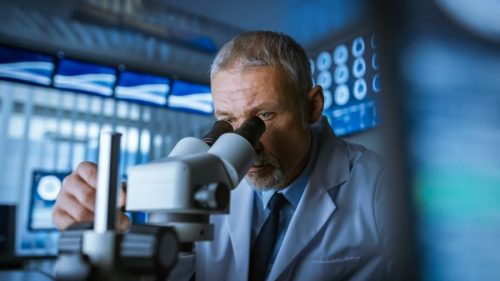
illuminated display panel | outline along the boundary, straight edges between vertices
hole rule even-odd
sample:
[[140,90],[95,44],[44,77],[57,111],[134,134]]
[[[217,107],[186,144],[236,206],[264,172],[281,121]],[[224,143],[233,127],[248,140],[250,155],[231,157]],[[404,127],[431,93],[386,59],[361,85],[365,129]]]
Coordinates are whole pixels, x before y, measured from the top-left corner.
[[52,208],[58,195],[62,185],[62,181],[70,172],[35,171],[34,171],[32,183],[28,222],[28,228],[31,230],[56,230],[55,226],[52,221]]
[[171,92],[168,99],[168,107],[170,108],[205,114],[212,114],[214,110],[212,100],[210,87],[206,85],[192,83],[180,80],[175,80],[173,83]]
[[167,102],[167,95],[170,89],[170,81],[168,78],[135,72],[125,71],[120,74],[115,91],[115,97],[121,99],[142,103],[163,106],[165,106]]
[[50,56],[41,54],[34,52],[6,47],[0,47],[0,78],[13,81],[26,82],[32,84],[47,86],[51,85],[51,79],[55,67],[54,62],[54,58]]
[[377,126],[379,121],[377,111],[377,99],[381,92],[378,59],[378,49],[375,34],[367,32],[350,36],[316,53],[311,61],[314,83],[323,87],[325,100],[324,113],[338,136],[344,136],[363,131]]
[[61,89],[70,90],[87,93],[104,96],[112,96],[114,86],[116,79],[116,72],[114,68],[100,65],[65,59],[60,61],[59,66],[54,77],[54,87]]

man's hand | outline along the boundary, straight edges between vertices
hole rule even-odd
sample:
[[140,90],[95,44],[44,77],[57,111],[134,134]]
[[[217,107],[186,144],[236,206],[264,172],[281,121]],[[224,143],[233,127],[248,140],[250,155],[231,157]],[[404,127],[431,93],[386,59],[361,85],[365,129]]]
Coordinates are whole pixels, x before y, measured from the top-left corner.
[[[58,196],[53,209],[52,217],[54,223],[59,230],[64,230],[72,224],[77,222],[92,221],[94,218],[97,178],[97,165],[90,162],[81,162],[73,173],[66,177],[63,181],[62,188]],[[119,217],[119,229],[125,229],[130,225],[130,221],[127,216],[120,212]],[[125,194],[122,194],[121,202],[125,202],[124,198]]]

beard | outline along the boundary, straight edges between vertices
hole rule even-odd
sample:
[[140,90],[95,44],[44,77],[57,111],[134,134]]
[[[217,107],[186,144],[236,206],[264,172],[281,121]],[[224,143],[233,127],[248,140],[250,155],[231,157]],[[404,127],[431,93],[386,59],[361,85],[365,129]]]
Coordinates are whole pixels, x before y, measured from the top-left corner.
[[260,170],[253,172],[248,172],[245,178],[248,183],[255,189],[260,191],[264,191],[272,189],[280,186],[283,181],[283,173],[279,164],[277,160],[273,157],[267,155],[263,153],[258,154],[254,164],[256,166],[266,166]]

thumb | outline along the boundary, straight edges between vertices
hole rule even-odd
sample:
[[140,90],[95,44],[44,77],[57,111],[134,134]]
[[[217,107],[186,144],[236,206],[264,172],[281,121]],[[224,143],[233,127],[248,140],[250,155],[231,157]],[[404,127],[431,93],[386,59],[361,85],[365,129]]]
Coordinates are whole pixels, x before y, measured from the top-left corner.
[[118,223],[117,226],[118,230],[123,231],[127,230],[130,227],[131,223],[131,222],[128,216],[127,216],[123,213],[120,212],[118,219]]

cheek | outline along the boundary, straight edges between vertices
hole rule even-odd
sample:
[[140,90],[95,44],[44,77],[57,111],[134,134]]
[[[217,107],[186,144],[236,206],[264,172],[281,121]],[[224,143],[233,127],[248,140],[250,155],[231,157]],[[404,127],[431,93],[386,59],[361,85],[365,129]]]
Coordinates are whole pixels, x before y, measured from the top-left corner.
[[297,138],[296,133],[292,128],[286,127],[277,126],[273,126],[268,128],[260,140],[264,148],[264,153],[275,158],[281,166],[284,169],[293,162],[292,160],[298,152],[294,149]]

